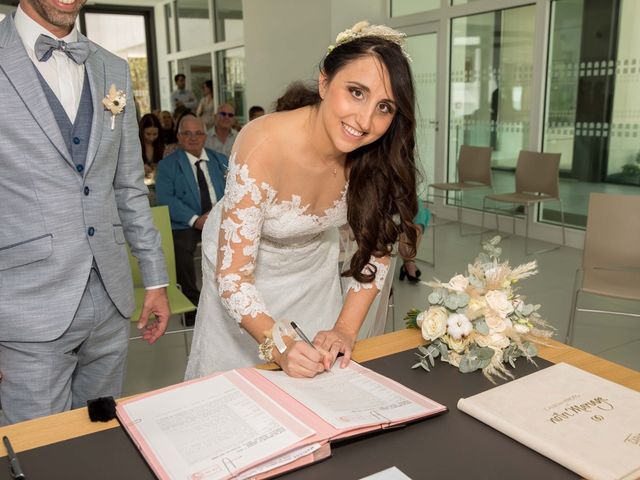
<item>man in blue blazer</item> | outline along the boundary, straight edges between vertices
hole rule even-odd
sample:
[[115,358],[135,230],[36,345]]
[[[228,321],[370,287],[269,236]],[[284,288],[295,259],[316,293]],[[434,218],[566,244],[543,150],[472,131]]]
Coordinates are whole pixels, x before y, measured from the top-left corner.
[[[186,296],[197,306],[200,292],[197,287],[194,260],[195,250],[201,238],[201,231],[212,207],[224,195],[225,179],[228,163],[227,157],[204,147],[207,136],[205,127],[201,119],[188,114],[180,122],[177,135],[179,147],[175,152],[165,158],[159,163],[156,175],[156,188],[157,202],[162,205],[167,205],[169,209],[174,240],[177,280]],[[187,317],[187,327],[194,324],[195,312]]]

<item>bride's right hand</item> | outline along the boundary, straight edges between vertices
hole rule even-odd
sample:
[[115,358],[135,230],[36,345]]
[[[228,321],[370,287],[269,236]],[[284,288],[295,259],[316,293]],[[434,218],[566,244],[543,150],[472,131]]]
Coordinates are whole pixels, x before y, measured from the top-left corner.
[[330,353],[320,348],[317,349],[302,341],[294,341],[291,343],[286,342],[288,347],[282,355],[274,348],[274,359],[284,372],[293,377],[311,378],[325,370],[324,363],[325,358],[330,357]]

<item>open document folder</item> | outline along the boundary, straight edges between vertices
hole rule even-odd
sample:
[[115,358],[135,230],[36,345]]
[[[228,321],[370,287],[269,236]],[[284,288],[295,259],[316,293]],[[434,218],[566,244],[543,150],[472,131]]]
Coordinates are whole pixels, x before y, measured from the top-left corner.
[[446,411],[445,407],[389,379],[351,361],[345,370],[337,367],[312,379],[294,379],[283,373],[252,369],[240,369],[216,374],[152,392],[119,403],[116,414],[157,476],[162,479],[191,479],[266,478],[318,461],[330,455],[330,441],[406,423]]

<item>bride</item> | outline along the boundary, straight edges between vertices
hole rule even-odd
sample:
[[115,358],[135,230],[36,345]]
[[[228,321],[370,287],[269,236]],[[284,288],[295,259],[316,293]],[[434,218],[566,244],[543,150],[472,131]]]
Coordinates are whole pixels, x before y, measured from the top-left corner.
[[[415,247],[416,233],[411,224],[417,209],[416,195],[414,89],[407,57],[402,47],[403,35],[387,27],[360,23],[340,34],[322,62],[317,90],[295,83],[278,102],[278,112],[253,121],[243,128],[233,147],[224,196],[211,213],[203,229],[203,285],[186,379],[195,378],[216,371],[254,365],[262,360],[275,361],[290,376],[311,377],[329,368],[341,352],[341,366],[347,366],[360,327],[387,274],[391,248],[401,233]],[[343,302],[338,269],[339,256],[338,227],[349,222],[358,247],[344,275],[352,277]],[[313,342],[311,347],[289,330],[283,320],[294,321]]]

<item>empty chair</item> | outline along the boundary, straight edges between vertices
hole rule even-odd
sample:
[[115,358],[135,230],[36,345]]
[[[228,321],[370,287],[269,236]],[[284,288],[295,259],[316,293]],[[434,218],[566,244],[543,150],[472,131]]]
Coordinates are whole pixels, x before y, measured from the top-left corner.
[[565,341],[570,344],[573,339],[576,312],[602,313],[640,318],[640,304],[633,308],[634,312],[588,309],[578,308],[578,297],[580,292],[614,298],[640,302],[640,195],[611,195],[593,192],[590,197],[584,247],[581,267],[576,272],[570,318]]
[[522,205],[524,209],[522,216],[515,210],[508,212],[502,209],[492,208],[496,218],[496,229],[499,230],[498,212],[511,215],[513,219],[513,231],[515,235],[515,217],[522,217],[525,222],[525,254],[542,253],[557,249],[559,246],[535,252],[529,252],[528,247],[529,216],[531,207],[544,202],[553,201],[559,202],[560,207],[562,231],[562,245],[565,245],[565,226],[563,206],[559,190],[559,175],[560,153],[544,153],[521,150],[519,154],[515,172],[515,181],[516,191],[511,193],[493,194],[485,196],[483,203],[481,227],[481,242],[485,231],[485,213],[487,209],[487,200],[499,203],[509,203],[515,205]]
[[[166,206],[158,206],[151,208],[154,224],[160,233],[163,253],[167,267],[169,282],[167,289],[167,294],[172,315],[178,314],[183,315],[188,312],[196,311],[196,307],[180,290],[177,282],[174,247],[168,207]],[[131,318],[132,321],[136,322],[141,312],[144,299],[145,289],[143,285],[137,259],[129,252],[129,258],[131,266],[136,304],[136,309]],[[188,354],[188,347],[187,330],[192,330],[192,328],[184,329],[169,331],[165,334],[178,333],[184,333],[185,349]],[[139,335],[130,339],[137,339],[141,338]]]
[[[427,185],[427,203],[433,203],[435,198],[447,198],[449,192],[454,192],[454,204],[457,208],[457,221],[459,225],[459,235],[464,236],[476,234],[479,232],[463,233],[462,226],[462,195],[464,191],[486,188],[493,190],[491,170],[491,157],[492,147],[461,145],[456,166],[457,175],[457,182],[437,183]],[[430,225],[433,229],[432,242],[432,262],[426,262],[435,267],[436,251],[436,233],[435,228],[452,222],[439,223],[434,220]],[[432,211],[434,219],[437,215]]]
[[432,199],[436,197],[443,198],[447,197],[448,192],[454,192],[455,197],[454,202],[457,207],[457,220],[459,224],[460,233],[462,236],[462,205],[461,196],[462,192],[482,188],[486,188],[493,189],[492,183],[491,166],[491,158],[492,148],[479,146],[461,145],[457,165],[457,181],[446,183],[436,183],[428,185],[427,190],[427,199],[429,199],[429,188],[434,189],[431,192]]

